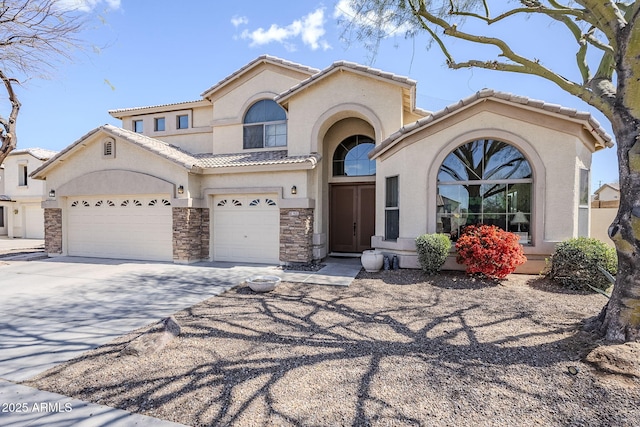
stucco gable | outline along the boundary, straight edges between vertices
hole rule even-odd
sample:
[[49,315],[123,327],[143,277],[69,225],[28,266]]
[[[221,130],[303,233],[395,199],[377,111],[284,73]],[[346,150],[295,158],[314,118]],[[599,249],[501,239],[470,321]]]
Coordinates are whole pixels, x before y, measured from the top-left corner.
[[402,141],[406,137],[450,118],[462,112],[489,100],[510,105],[512,107],[526,109],[543,114],[550,115],[560,119],[580,123],[588,132],[591,137],[591,143],[594,150],[613,147],[613,139],[600,124],[590,113],[564,107],[560,105],[547,103],[543,101],[489,89],[484,89],[471,96],[457,102],[401,128],[383,141],[370,154],[370,158],[375,158]]
[[170,144],[164,142],[144,135],[107,124],[92,130],[57,154],[31,173],[31,177],[38,179],[45,179],[48,171],[75,154],[78,149],[91,138],[99,134],[110,136],[135,145],[181,166],[190,171],[198,171],[197,161],[198,161],[194,156]]
[[330,66],[306,79],[277,96],[275,100],[281,104],[285,105],[291,97],[295,96],[311,86],[336,74],[342,72],[349,72],[400,86],[403,90],[403,101],[405,109],[422,114],[427,113],[423,110],[417,110],[415,107],[415,93],[416,81],[406,77],[348,61],[337,61]]
[[304,65],[288,61],[274,56],[266,55],[262,55],[257,58],[220,81],[203,92],[201,96],[206,99],[211,99],[214,94],[233,82],[239,81],[250,72],[259,67],[269,64],[282,68],[309,75],[317,74],[320,70],[310,67],[304,66]]

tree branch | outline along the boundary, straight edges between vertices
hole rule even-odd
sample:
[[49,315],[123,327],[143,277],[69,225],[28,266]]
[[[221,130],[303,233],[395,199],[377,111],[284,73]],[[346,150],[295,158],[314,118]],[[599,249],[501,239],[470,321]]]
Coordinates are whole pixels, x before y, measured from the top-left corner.
[[0,69],[0,78],[5,86],[11,107],[11,111],[7,119],[1,118],[0,123],[2,129],[0,132],[0,158],[4,158],[9,153],[17,147],[16,124],[21,105],[13,88],[13,80],[7,77],[4,72]]
[[474,60],[458,63],[451,59],[448,64],[454,69],[474,67],[497,70],[515,72],[539,76],[553,82],[561,88],[571,94],[578,97],[603,112],[607,117],[612,118],[613,108],[610,98],[597,96],[590,88],[571,81],[545,67],[538,61],[528,59],[517,54],[502,40],[494,37],[479,36],[459,31],[456,25],[452,25],[443,19],[436,16],[428,11],[424,0],[407,0],[415,15],[420,21],[427,20],[420,25],[428,26],[427,22],[439,27],[448,36],[474,43],[495,46],[501,51],[501,55],[516,64],[493,61],[484,61]]

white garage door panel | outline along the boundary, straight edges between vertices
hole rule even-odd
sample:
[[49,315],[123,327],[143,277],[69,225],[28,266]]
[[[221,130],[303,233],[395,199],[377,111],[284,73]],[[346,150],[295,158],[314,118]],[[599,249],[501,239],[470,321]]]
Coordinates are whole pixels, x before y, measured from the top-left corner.
[[254,195],[227,195],[214,197],[213,222],[213,245],[214,261],[270,263],[279,263],[279,208],[276,203],[277,198],[276,194],[256,194]]
[[[68,206],[68,251],[70,255],[81,256],[150,260],[171,261],[173,256],[172,245],[172,218],[171,207],[162,203],[162,198],[121,197],[117,198],[110,196],[103,198],[87,198],[71,200]],[[121,206],[128,200],[127,206]]]

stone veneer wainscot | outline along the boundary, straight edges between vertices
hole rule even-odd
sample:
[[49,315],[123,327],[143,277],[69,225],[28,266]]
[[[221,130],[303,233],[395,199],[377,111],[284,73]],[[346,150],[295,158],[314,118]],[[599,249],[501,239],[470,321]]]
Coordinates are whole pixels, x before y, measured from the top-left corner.
[[312,261],[313,257],[313,230],[314,210],[309,208],[284,208],[280,210],[280,249],[279,258],[282,263],[307,263]]

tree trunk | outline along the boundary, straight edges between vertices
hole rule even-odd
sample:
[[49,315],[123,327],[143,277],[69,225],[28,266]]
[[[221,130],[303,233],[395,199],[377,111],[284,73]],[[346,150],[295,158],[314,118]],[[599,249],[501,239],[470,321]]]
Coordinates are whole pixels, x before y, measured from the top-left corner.
[[609,235],[615,243],[618,257],[618,270],[614,289],[609,301],[596,320],[597,326],[610,342],[640,341],[640,179],[640,120],[632,115],[632,110],[619,103],[615,109],[615,116],[612,123],[617,145],[620,175],[620,205],[618,213],[609,230]]

